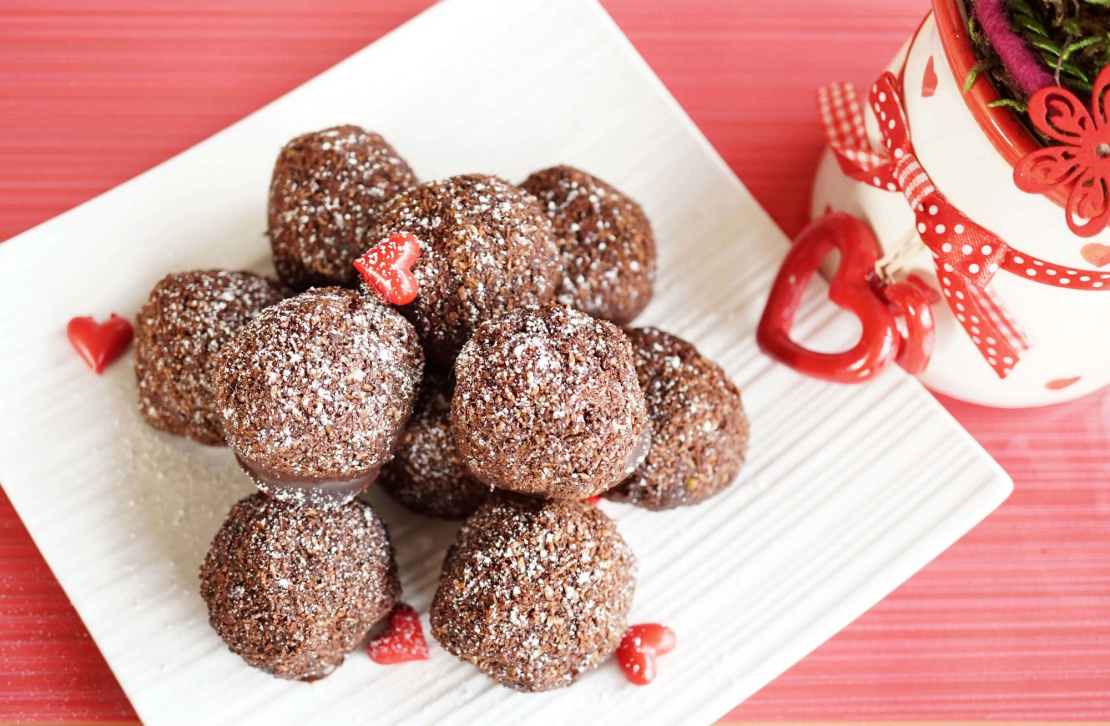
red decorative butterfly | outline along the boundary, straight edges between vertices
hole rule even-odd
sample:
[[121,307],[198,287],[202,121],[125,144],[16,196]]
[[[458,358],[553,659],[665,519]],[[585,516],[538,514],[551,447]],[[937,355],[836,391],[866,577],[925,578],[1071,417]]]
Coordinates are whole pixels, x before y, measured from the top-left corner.
[[1039,149],[1022,158],[1015,167],[1014,180],[1019,189],[1031,193],[1046,194],[1063,185],[1073,185],[1066,207],[1067,222],[1072,232],[1081,237],[1091,237],[1102,231],[1110,221],[1110,122],[1107,117],[1106,95],[1110,88],[1110,65],[1098,74],[1092,94],[1093,110],[1088,110],[1083,101],[1066,89],[1053,85],[1039,90],[1030,98],[1028,110],[1031,121],[1040,131],[1061,144]]

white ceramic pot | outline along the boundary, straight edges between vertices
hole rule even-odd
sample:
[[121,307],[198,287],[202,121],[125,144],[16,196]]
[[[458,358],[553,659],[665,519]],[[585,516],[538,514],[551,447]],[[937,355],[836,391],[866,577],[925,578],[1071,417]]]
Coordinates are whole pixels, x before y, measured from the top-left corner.
[[[967,216],[999,236],[1014,249],[1053,262],[1060,268],[1093,269],[1080,251],[1086,244],[1106,244],[1110,253],[1110,229],[1092,238],[1080,238],[1069,231],[1062,206],[1045,197],[1021,192],[1013,182],[1013,165],[1023,152],[1017,147],[1034,143],[1010,120],[996,121],[1007,111],[985,108],[991,92],[962,93],[966,70],[959,68],[971,54],[958,30],[961,0],[936,0],[936,8],[890,66],[895,73],[905,65],[903,90],[910,132],[920,162],[941,192]],[[920,378],[931,389],[967,401],[998,407],[1038,406],[1073,399],[1110,384],[1110,291],[1077,291],[1048,286],[1000,270],[990,285],[1025,333],[1030,345],[1006,380],[998,378],[944,303],[934,306],[937,321],[936,348],[930,364]],[[886,252],[897,247],[914,231],[915,219],[903,195],[877,189],[844,176],[830,151],[825,153],[816,176],[812,205],[814,218],[829,210],[844,211],[868,221]],[[931,254],[924,249],[908,263],[908,271],[937,286]],[[863,104],[872,146],[880,148],[877,123],[867,104]],[[937,15],[949,38],[947,53],[938,28]],[[923,90],[935,82],[935,93]]]

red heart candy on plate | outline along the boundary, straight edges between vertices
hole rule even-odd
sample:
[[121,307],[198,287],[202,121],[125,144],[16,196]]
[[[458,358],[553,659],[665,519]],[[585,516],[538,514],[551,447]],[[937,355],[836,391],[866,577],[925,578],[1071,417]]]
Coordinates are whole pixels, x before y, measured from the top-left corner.
[[420,244],[415,236],[410,233],[394,233],[376,245],[355,261],[354,265],[367,285],[376,291],[388,302],[394,305],[405,305],[413,301],[419,293],[419,284],[411,269],[418,258],[421,250]]
[[617,650],[618,663],[623,673],[630,682],[637,685],[646,685],[655,678],[657,671],[657,656],[666,654],[675,648],[676,636],[669,628],[656,623],[632,625],[627,629]]
[[1110,263],[1110,246],[1105,245],[1098,243],[1090,243],[1081,247],[1081,254],[1086,261],[1100,268]]
[[371,639],[368,644],[368,655],[374,662],[385,665],[389,665],[418,660],[426,660],[430,657],[428,647],[417,612],[407,604],[398,603],[388,617],[387,629],[379,635]]
[[925,67],[922,86],[922,97],[928,98],[935,95],[938,83],[938,78],[935,69],[934,58],[930,56]]
[[99,324],[91,317],[75,317],[67,324],[67,336],[73,347],[97,375],[101,374],[105,367],[118,358],[127,348],[133,337],[133,327],[128,320],[113,313],[108,321]]

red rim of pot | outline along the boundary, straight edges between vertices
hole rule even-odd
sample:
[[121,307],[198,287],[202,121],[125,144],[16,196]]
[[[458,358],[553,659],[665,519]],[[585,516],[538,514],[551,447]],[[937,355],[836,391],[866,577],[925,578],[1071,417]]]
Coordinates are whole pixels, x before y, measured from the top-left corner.
[[[992,108],[987,105],[1001,98],[989,79],[981,74],[968,92],[962,94],[965,103],[982,130],[1011,169],[1021,158],[1043,147],[1009,109],[1002,107]],[[968,37],[967,22],[963,12],[964,0],[933,0],[934,14],[945,55],[958,87],[962,87],[969,73],[978,61]],[[1057,188],[1045,196],[1064,208],[1071,191],[1071,184]]]

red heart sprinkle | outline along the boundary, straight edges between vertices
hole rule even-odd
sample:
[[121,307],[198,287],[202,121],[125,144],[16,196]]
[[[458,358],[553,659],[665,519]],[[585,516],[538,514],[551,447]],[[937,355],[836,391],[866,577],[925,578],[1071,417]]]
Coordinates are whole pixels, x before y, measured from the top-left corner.
[[596,507],[600,504],[602,497],[600,496],[592,496],[585,499],[590,504]]
[[1061,390],[1071,386],[1080,380],[1081,376],[1070,377],[1072,378],[1059,379],[1050,381],[1045,384],[1045,388],[1051,390]]
[[925,68],[922,86],[922,97],[928,98],[935,95],[938,83],[938,78],[935,71],[934,59],[931,55],[928,60]]
[[1110,263],[1110,246],[1105,245],[1098,243],[1090,243],[1081,247],[1081,254],[1086,261],[1100,268]]
[[91,317],[76,317],[70,320],[67,326],[67,336],[73,347],[97,376],[124,352],[133,338],[133,327],[128,320],[113,313],[105,323],[98,323]]
[[417,612],[411,607],[403,603],[398,603],[388,617],[387,630],[369,641],[368,648],[369,657],[375,662],[384,665],[389,665],[418,660],[426,660],[430,657],[428,647]]
[[419,294],[419,283],[410,269],[420,255],[421,247],[416,237],[410,233],[394,233],[373,247],[355,261],[354,265],[367,285],[376,291],[388,302],[394,305],[405,305],[412,302]]
[[655,678],[657,670],[656,662],[658,656],[668,653],[675,647],[676,637],[673,631],[666,627],[656,623],[650,623],[630,626],[626,631],[617,650],[617,657],[619,665],[627,679],[635,685],[646,685]]

